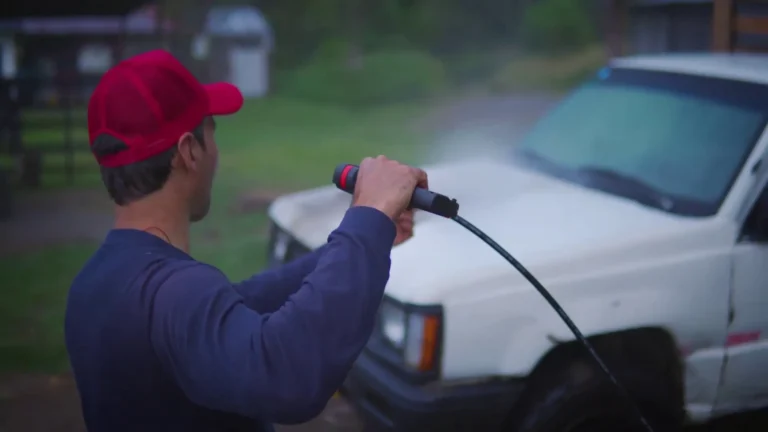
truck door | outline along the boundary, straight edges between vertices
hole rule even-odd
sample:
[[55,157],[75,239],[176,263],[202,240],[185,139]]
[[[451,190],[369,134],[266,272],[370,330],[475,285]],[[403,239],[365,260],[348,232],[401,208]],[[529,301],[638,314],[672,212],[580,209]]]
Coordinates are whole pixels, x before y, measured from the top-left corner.
[[768,405],[768,187],[764,186],[762,191],[752,206],[742,229],[742,233],[734,249],[732,264],[733,268],[732,287],[732,316],[726,341],[726,363],[715,410],[719,414],[760,407]]

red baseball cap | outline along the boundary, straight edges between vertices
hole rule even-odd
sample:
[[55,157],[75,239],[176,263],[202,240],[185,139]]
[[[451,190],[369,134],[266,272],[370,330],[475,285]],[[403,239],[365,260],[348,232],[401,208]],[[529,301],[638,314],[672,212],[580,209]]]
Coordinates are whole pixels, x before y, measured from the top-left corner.
[[90,98],[88,108],[88,122],[89,140],[91,147],[98,136],[107,133],[124,142],[129,148],[112,156],[96,157],[99,164],[106,167],[115,167],[142,161],[172,148],[183,134],[194,130],[207,116],[232,114],[240,110],[243,104],[243,96],[236,86],[226,83],[202,84],[175,58],[165,50],[153,50],[122,61],[104,74]]

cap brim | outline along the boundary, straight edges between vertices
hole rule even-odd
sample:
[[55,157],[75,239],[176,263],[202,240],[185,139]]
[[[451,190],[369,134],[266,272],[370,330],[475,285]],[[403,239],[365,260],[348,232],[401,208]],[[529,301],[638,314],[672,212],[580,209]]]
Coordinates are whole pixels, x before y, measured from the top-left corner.
[[237,87],[231,84],[222,82],[204,85],[206,91],[209,99],[209,115],[229,115],[238,112],[242,107],[244,100],[243,95]]

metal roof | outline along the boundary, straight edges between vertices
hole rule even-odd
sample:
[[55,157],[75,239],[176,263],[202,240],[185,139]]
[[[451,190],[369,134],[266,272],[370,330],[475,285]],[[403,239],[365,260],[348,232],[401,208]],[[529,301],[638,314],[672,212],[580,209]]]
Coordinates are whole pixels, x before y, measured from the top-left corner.
[[615,59],[611,61],[611,66],[656,70],[714,77],[766,84],[768,84],[768,54],[726,53],[690,53],[688,54],[672,54],[642,55]]
[[[154,4],[147,4],[127,14],[94,16],[86,15],[66,16],[23,17],[19,18],[0,20],[0,32],[35,34],[57,34],[62,35],[85,34],[116,34],[124,32],[131,34],[149,34],[155,32],[157,21],[157,9]],[[205,32],[212,36],[252,36],[256,35],[264,37],[270,48],[273,44],[272,30],[265,17],[254,6],[215,6],[209,11],[205,25]],[[164,23],[165,28],[172,29],[174,24],[172,19],[167,18]]]
[[646,7],[659,6],[674,5],[697,4],[710,4],[714,0],[630,0],[630,6],[639,6]]
[[44,17],[87,16],[97,16],[124,15],[146,4],[149,0],[76,0],[58,1],[36,0],[7,0],[7,5],[0,13],[0,19]]

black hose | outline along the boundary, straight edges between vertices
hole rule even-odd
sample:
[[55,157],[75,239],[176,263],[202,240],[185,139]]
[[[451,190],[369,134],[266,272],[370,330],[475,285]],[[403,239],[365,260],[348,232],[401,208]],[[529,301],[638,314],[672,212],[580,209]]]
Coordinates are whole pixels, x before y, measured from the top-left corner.
[[520,263],[507,251],[490,237],[462,217],[458,215],[452,218],[453,220],[474,234],[487,244],[506,260],[527,279],[546,300],[565,323],[577,339],[589,353],[620,394],[627,402],[635,414],[637,419],[648,432],[655,432],[642,413],[640,409],[628,392],[619,382],[606,365],[589,342],[584,336],[558,303],[540,282]]

